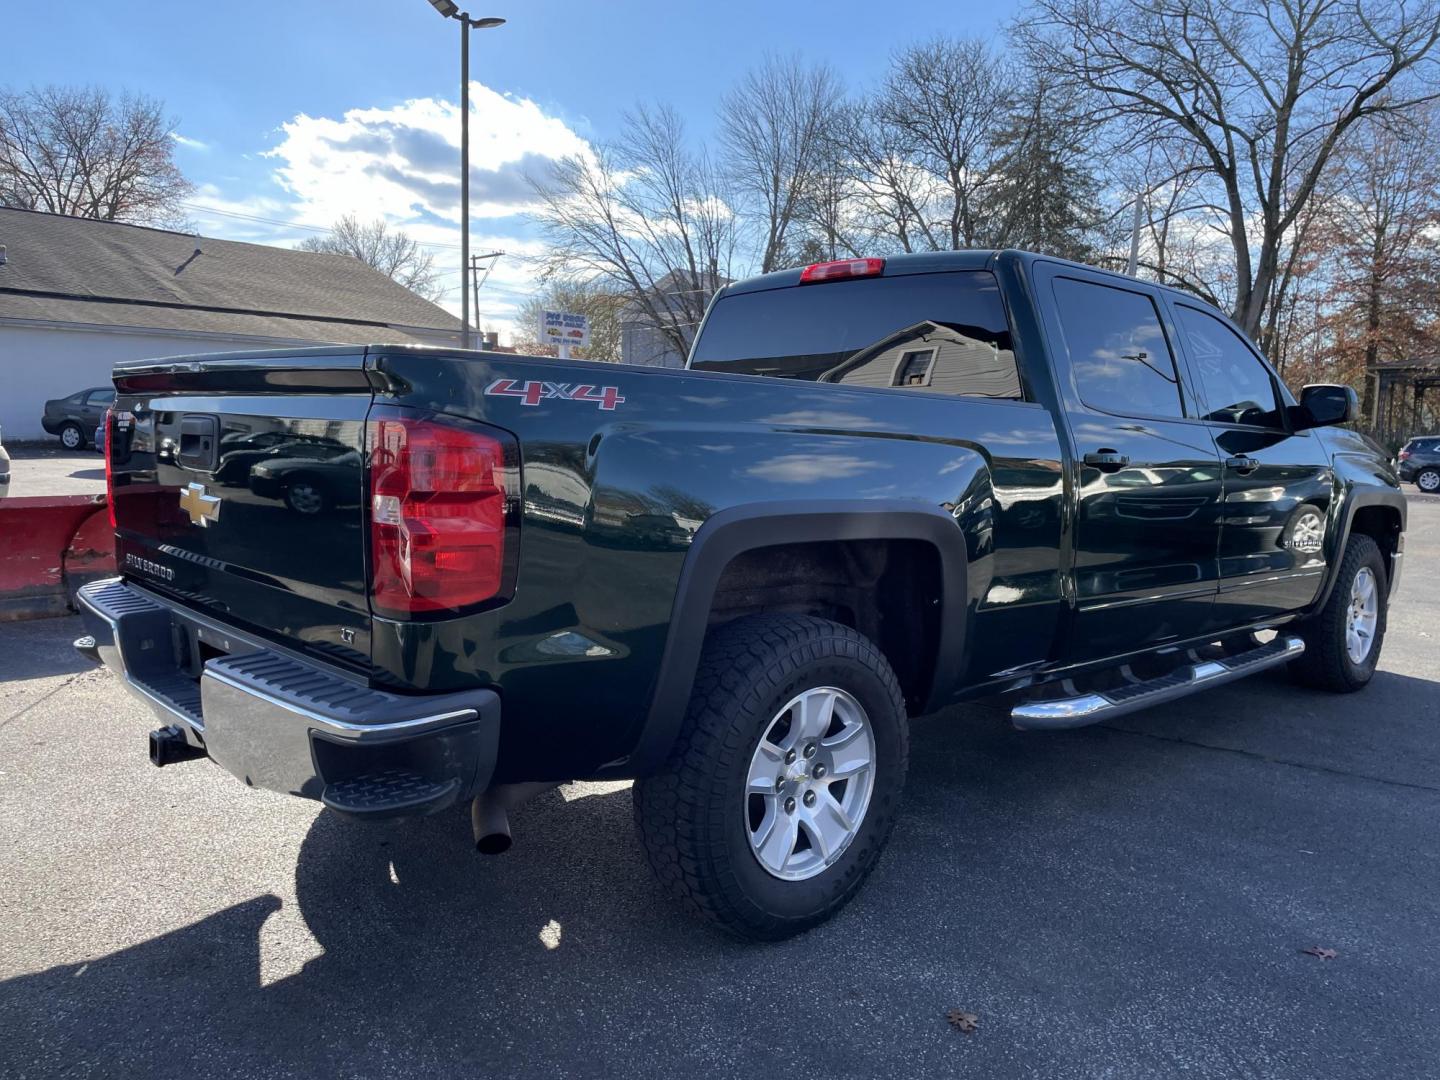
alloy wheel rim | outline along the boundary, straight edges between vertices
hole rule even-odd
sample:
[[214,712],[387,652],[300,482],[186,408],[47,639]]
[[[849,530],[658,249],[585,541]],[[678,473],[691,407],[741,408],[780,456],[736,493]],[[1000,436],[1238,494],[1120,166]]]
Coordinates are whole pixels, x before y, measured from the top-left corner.
[[838,860],[861,829],[874,788],[875,741],[868,715],[855,697],[835,687],[819,687],[802,692],[785,704],[766,726],[753,753],[747,773],[743,822],[753,855],[769,874],[785,880],[804,880],[822,873]]
[[1428,471],[1421,474],[1416,484],[1423,490],[1429,492],[1433,492],[1440,488],[1440,474],[1432,471]]
[[1372,650],[1378,623],[1378,591],[1373,571],[1368,567],[1362,567],[1357,573],[1353,581],[1346,625],[1346,643],[1347,653],[1351,662],[1358,665],[1364,662]]
[[322,509],[323,499],[318,490],[306,483],[290,488],[290,499],[292,507],[297,511],[304,514],[312,514],[317,513]]
[[67,448],[73,449],[79,446],[80,439],[79,434],[76,429],[67,427],[62,433],[61,443]]

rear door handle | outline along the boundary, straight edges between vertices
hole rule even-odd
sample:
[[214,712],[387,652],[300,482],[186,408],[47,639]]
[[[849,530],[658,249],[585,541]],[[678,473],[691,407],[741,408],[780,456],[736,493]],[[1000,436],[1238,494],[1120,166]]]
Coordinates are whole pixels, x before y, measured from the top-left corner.
[[1095,468],[1103,472],[1115,472],[1127,466],[1130,461],[1129,457],[1111,449],[1103,448],[1099,451],[1086,453],[1083,458],[1084,464]]
[[1247,455],[1239,455],[1225,459],[1226,468],[1244,475],[1252,472],[1259,468],[1261,462]]

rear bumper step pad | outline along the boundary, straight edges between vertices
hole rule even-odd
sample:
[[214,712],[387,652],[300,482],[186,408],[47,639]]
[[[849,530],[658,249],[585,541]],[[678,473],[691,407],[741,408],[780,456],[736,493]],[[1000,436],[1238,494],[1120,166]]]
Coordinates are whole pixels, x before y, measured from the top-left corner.
[[1152,680],[1137,682],[1109,690],[1083,693],[1071,697],[1023,702],[1011,709],[1012,724],[1023,730],[1056,730],[1085,726],[1160,704],[1289,662],[1304,653],[1304,642],[1298,637],[1281,636],[1266,644],[1220,659],[1202,660]]

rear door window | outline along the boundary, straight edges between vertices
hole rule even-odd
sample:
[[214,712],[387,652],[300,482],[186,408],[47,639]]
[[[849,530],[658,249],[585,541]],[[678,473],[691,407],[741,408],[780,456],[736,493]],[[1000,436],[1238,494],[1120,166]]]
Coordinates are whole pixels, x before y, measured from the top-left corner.
[[1070,278],[1056,277],[1053,284],[1059,317],[1078,393],[1086,405],[1101,411],[1118,415],[1178,418],[1184,415],[1177,370],[1153,300],[1145,294]]
[[995,277],[983,270],[840,281],[721,296],[710,313],[691,357],[690,368],[859,386],[1011,399],[1023,398],[1008,323]]

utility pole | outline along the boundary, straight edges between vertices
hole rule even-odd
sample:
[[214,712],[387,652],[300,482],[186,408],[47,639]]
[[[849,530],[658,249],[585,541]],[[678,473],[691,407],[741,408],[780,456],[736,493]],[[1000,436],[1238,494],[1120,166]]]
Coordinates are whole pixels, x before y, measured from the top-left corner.
[[[480,319],[480,304],[479,300],[480,290],[494,265],[494,261],[506,253],[503,251],[496,251],[482,255],[470,256],[467,264],[473,285],[475,320],[478,329]],[[491,260],[484,270],[483,275],[479,275],[479,263],[484,260]]]
[[1138,277],[1138,262],[1143,210],[1146,193],[1137,193],[1134,200],[1134,208],[1132,226],[1132,232],[1127,270],[1127,276]]

